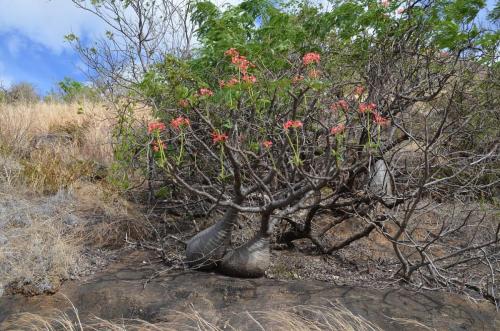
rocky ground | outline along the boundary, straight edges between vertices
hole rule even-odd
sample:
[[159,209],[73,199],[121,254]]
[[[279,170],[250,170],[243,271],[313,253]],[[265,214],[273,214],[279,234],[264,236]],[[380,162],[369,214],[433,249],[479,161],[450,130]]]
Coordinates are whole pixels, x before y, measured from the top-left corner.
[[[189,272],[183,264],[185,242],[197,232],[213,223],[220,215],[215,211],[210,218],[187,218],[165,213],[145,206],[144,202],[132,203],[96,185],[82,182],[68,190],[62,190],[53,195],[41,196],[19,192],[0,195],[0,273],[5,293],[0,299],[0,320],[11,320],[3,325],[12,329],[14,314],[32,312],[42,319],[50,317],[54,308],[65,310],[71,306],[62,294],[69,298],[84,318],[94,314],[107,320],[115,320],[121,317],[142,319],[148,323],[171,323],[171,315],[162,316],[160,312],[189,309],[220,329],[226,324],[235,328],[252,330],[254,315],[241,317],[238,310],[250,311],[264,319],[258,323],[271,323],[269,316],[258,315],[263,311],[271,311],[301,320],[311,307],[327,314],[348,314],[352,319],[347,323],[375,323],[372,329],[400,329],[402,322],[409,329],[440,329],[451,320],[453,330],[494,329],[497,317],[492,304],[486,302],[476,293],[470,292],[468,297],[437,292],[421,292],[394,279],[395,260],[387,243],[376,232],[331,255],[320,254],[310,241],[303,239],[294,241],[292,246],[273,244],[270,267],[265,278],[257,280],[232,279],[208,273]],[[253,236],[258,225],[251,216],[241,215],[233,236],[233,246],[241,245]],[[352,221],[341,224],[326,237],[334,243],[364,226]],[[276,233],[277,237],[287,226],[279,223]],[[320,229],[327,220],[320,220],[314,225]],[[187,320],[181,323],[192,323],[193,314]],[[307,305],[296,311],[292,309],[301,305]],[[327,318],[315,316],[314,320]],[[279,329],[290,329],[281,325]]]
[[[85,277],[81,281],[65,283],[59,293],[53,296],[23,297],[2,297],[0,301],[0,330],[17,330],[37,321],[33,316],[43,316],[47,321],[56,308],[66,312],[70,318],[75,313],[70,304],[77,309],[82,323],[91,323],[94,315],[101,318],[100,322],[113,320],[117,323],[132,323],[116,321],[122,318],[140,320],[144,323],[152,323],[162,330],[178,329],[185,330],[194,327],[203,330],[255,330],[259,329],[282,330],[295,318],[308,323],[322,323],[320,329],[357,330],[493,330],[499,326],[499,316],[492,305],[485,303],[472,303],[457,295],[435,292],[419,292],[402,289],[379,290],[349,286],[338,286],[331,283],[309,280],[242,279],[225,277],[211,273],[169,270],[164,264],[158,264],[150,253],[135,251],[119,261],[110,265],[106,271]],[[39,315],[13,315],[22,312],[31,312]],[[199,327],[202,320],[213,328]],[[299,330],[290,324],[286,329]]]

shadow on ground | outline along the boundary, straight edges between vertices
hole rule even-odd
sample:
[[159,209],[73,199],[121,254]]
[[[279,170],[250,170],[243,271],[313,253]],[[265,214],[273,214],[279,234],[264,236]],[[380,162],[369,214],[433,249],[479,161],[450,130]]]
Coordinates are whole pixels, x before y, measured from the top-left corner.
[[413,292],[402,289],[379,290],[344,286],[334,286],[320,281],[280,281],[269,279],[245,279],[231,278],[205,272],[159,272],[161,265],[142,263],[142,259],[137,257],[125,263],[117,263],[105,271],[82,281],[65,283],[57,295],[32,297],[8,296],[0,298],[0,329],[5,330],[8,320],[10,326],[15,325],[16,314],[26,312],[42,314],[54,309],[66,310],[70,306],[68,298],[77,309],[83,320],[93,315],[105,319],[136,318],[155,323],[175,320],[179,312],[194,310],[221,328],[230,321],[231,325],[239,330],[254,330],[256,325],[242,315],[245,311],[258,312],[302,306],[342,306],[384,330],[422,330],[424,325],[431,330],[493,330],[499,327],[498,316],[492,305],[485,303],[472,303],[457,295],[434,292]]

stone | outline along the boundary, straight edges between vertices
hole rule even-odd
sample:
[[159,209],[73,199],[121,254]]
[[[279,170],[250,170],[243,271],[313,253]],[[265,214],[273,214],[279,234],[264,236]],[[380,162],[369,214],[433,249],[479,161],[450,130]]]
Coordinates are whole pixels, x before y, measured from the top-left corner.
[[[82,320],[87,322],[93,315],[106,319],[141,319],[152,323],[171,322],[183,316],[180,312],[188,312],[194,309],[202,316],[221,329],[228,323],[237,330],[260,330],[246,312],[270,312],[303,307],[317,307],[334,315],[339,312],[336,307],[342,307],[383,330],[421,330],[423,325],[435,330],[494,330],[498,325],[498,316],[493,305],[485,302],[474,303],[458,295],[441,292],[412,291],[407,289],[397,288],[378,290],[367,287],[337,286],[330,283],[310,280],[280,281],[266,278],[256,279],[233,278],[205,272],[193,271],[161,272],[162,264],[141,264],[142,258],[129,265],[115,264],[106,271],[95,274],[82,282],[74,281],[65,283],[57,295],[27,298],[20,296],[3,296],[0,300],[0,330],[8,330],[6,324],[15,325],[15,314],[23,312],[37,313],[44,316],[55,309],[61,309],[71,314],[71,307],[68,300],[77,308]],[[274,330],[272,318],[259,320],[265,329]]]

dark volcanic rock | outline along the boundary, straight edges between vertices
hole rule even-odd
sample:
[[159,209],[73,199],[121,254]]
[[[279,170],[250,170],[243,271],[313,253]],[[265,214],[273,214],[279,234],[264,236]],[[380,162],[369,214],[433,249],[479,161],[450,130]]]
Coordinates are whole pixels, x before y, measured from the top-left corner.
[[[152,278],[159,265],[146,265],[138,267],[116,266],[83,282],[68,282],[60,290],[75,306],[84,320],[92,315],[107,319],[136,318],[155,323],[175,320],[181,312],[186,312],[194,308],[204,317],[223,329],[224,324],[228,321],[239,330],[254,330],[259,328],[241,312],[268,311],[306,305],[323,306],[340,305],[385,330],[422,330],[415,322],[421,323],[429,328],[439,330],[495,330],[498,326],[498,318],[492,305],[485,303],[477,304],[469,302],[459,296],[445,293],[413,292],[404,289],[382,291],[366,288],[343,287],[317,281],[280,281],[268,279],[246,279],[232,278],[204,272],[184,272],[168,273]],[[26,297],[14,296],[0,298],[0,330],[7,328],[2,322],[15,319],[12,314],[26,312],[42,314],[54,308],[66,310],[70,305],[66,298],[59,293],[51,296]],[[413,320],[412,324],[406,324],[403,320]]]

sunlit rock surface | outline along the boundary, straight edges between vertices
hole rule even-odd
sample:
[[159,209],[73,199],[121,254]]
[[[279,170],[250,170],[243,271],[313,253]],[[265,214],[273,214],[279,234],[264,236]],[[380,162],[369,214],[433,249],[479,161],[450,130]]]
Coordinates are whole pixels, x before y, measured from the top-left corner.
[[[442,330],[494,330],[499,328],[498,316],[492,304],[484,303],[472,303],[457,295],[435,292],[415,292],[399,289],[376,290],[372,289],[337,286],[324,282],[307,280],[293,281],[280,281],[269,279],[248,279],[232,278],[211,273],[190,271],[161,273],[155,277],[151,277],[163,266],[152,264],[146,264],[141,261],[131,261],[111,266],[106,271],[83,280],[70,282],[63,285],[59,293],[51,296],[24,297],[18,296],[5,296],[0,299],[0,324],[0,330],[7,329],[7,320],[15,324],[15,314],[23,312],[43,314],[54,309],[70,311],[68,299],[75,305],[83,321],[93,315],[105,319],[136,318],[155,323],[179,319],[179,312],[187,312],[195,310],[202,316],[222,329],[228,323],[239,330],[253,330],[260,329],[246,312],[263,312],[307,305],[328,307],[339,306],[346,308],[355,315],[363,318],[384,330],[421,330],[423,325],[431,329]],[[259,322],[267,329],[272,330],[272,321],[265,319]]]

